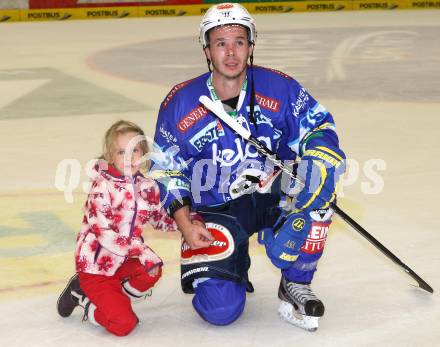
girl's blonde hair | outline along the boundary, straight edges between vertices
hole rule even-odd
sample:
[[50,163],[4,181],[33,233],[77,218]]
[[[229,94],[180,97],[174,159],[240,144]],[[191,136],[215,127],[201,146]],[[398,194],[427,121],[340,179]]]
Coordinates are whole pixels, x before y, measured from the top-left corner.
[[[99,159],[104,159],[109,162],[111,159],[111,154],[114,144],[116,141],[117,136],[125,134],[133,131],[144,138],[139,143],[141,147],[143,154],[148,153],[149,149],[144,132],[139,126],[132,122],[124,120],[119,120],[110,127],[106,132],[103,141],[103,145],[102,154]],[[150,161],[146,161],[143,166],[143,169],[147,169]]]

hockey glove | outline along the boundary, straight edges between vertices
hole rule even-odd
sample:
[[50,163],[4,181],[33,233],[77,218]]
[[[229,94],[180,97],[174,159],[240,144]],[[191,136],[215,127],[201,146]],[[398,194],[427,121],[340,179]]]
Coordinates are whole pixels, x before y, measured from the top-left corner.
[[336,147],[328,147],[321,145],[306,150],[301,159],[298,169],[298,175],[304,183],[304,187],[298,195],[296,199],[295,208],[298,210],[304,210],[308,211],[318,209],[326,208],[336,199],[336,192],[340,178],[345,171],[345,155],[342,150]]
[[[310,229],[311,225],[310,217],[304,213],[293,213],[286,215],[282,215],[275,224],[273,228],[265,228],[259,231],[258,238],[258,242],[265,245],[267,255],[273,264],[278,268],[285,269],[291,266],[294,261],[298,258],[299,252],[306,239]],[[277,231],[275,235],[274,230]]]

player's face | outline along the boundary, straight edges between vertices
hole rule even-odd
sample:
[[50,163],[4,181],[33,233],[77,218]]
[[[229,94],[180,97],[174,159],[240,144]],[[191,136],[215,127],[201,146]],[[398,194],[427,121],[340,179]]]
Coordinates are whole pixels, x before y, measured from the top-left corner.
[[209,38],[210,43],[209,47],[205,48],[205,52],[207,56],[211,61],[213,65],[214,75],[228,79],[236,79],[244,76],[248,59],[252,52],[253,46],[249,44],[247,37],[247,32],[244,27],[237,25],[228,25],[215,28],[211,30]]
[[[133,143],[130,144],[130,141],[136,141],[135,137],[139,135],[135,132],[129,132],[124,134],[119,134],[116,138],[111,153],[111,157],[110,164],[114,165],[118,171],[122,174],[127,175],[134,175],[139,171],[141,162],[140,160],[144,154],[141,147],[140,143],[139,141],[133,149]],[[128,158],[124,164],[124,157]],[[130,153],[125,153],[131,150],[131,156]]]

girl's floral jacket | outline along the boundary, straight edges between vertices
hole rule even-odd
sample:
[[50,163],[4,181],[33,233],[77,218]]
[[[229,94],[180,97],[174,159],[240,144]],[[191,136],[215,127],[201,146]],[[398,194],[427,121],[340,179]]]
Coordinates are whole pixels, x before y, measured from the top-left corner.
[[101,161],[94,168],[90,192],[86,201],[82,229],[78,235],[75,255],[76,271],[101,275],[112,276],[124,261],[130,257],[137,257],[144,266],[152,267],[162,263],[161,259],[143,242],[142,233],[144,226],[148,222],[156,229],[161,229],[165,231],[176,231],[177,227],[174,220],[167,215],[160,203],[159,188],[154,180],[139,173],[131,177],[122,175],[113,167]]

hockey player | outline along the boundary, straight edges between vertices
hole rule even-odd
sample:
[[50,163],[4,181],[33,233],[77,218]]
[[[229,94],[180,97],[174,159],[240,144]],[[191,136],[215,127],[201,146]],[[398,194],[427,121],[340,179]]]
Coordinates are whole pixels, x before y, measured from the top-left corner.
[[[181,282],[184,293],[195,293],[192,303],[199,315],[208,322],[218,325],[228,325],[240,316],[245,306],[246,292],[254,291],[247,275],[251,260],[248,253],[249,236],[260,230],[259,241],[265,244],[267,254],[273,264],[282,270],[278,296],[282,301],[279,311],[284,319],[307,330],[317,330],[319,318],[324,314],[324,305],[310,289],[310,284],[323,250],[332,212],[328,208],[330,202],[334,201],[337,182],[344,171],[344,154],[340,149],[332,115],[307,92],[297,81],[281,72],[253,65],[253,54],[257,36],[254,20],[240,4],[224,3],[210,7],[200,25],[200,40],[207,60],[209,72],[175,86],[166,97],[161,105],[156,128],[155,141],[158,147],[153,169],[160,186],[162,200],[167,211],[176,220],[183,237],[181,257]],[[220,101],[230,116],[284,160],[292,162],[300,159],[299,172],[305,186],[296,185],[294,191],[300,191],[291,210],[280,210],[280,171],[275,168],[248,143],[204,107],[198,100],[201,94]],[[190,222],[190,210],[199,211],[205,222],[205,227]]]

